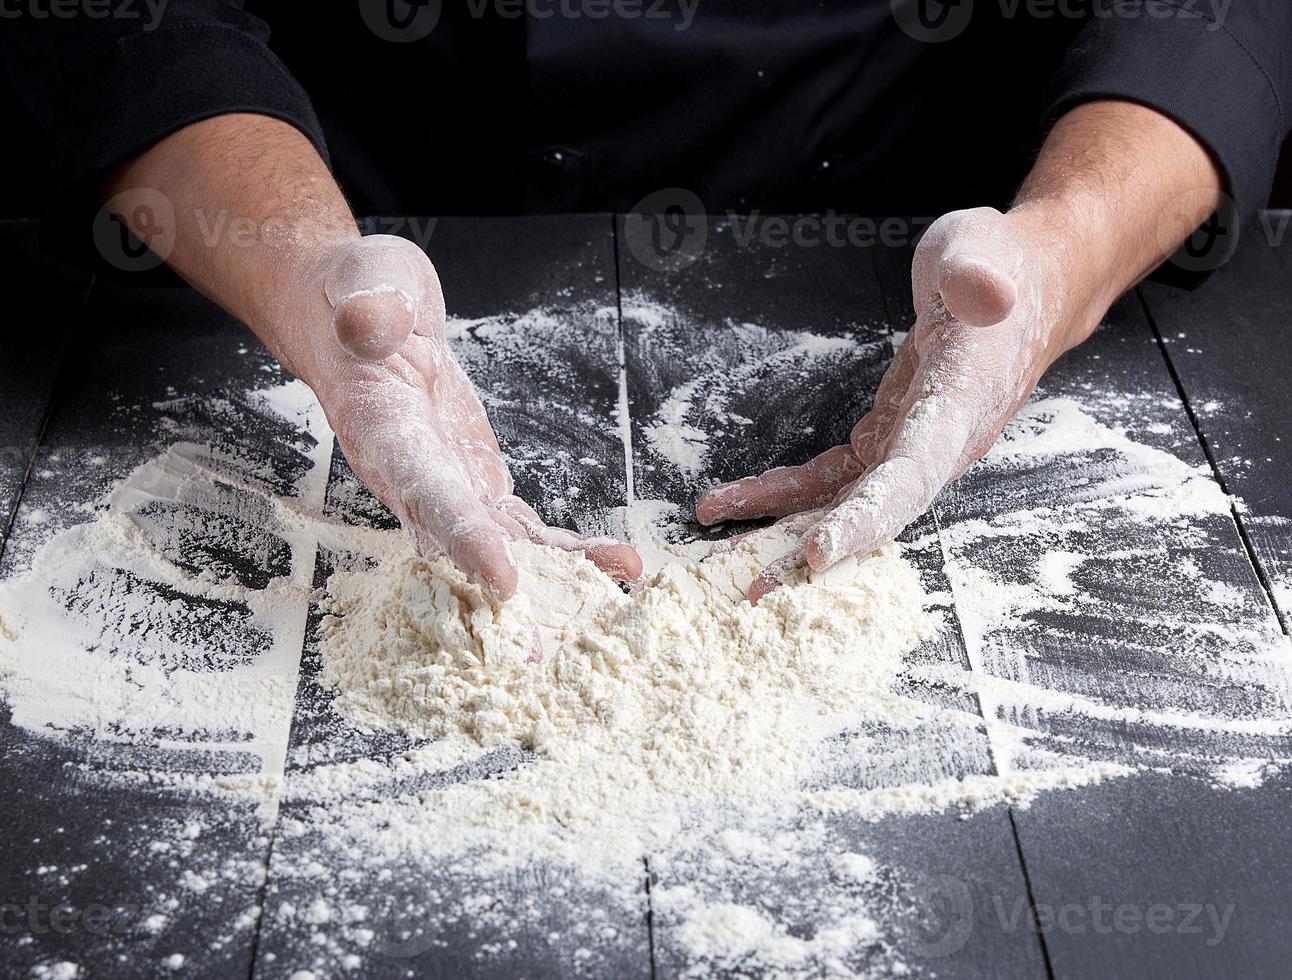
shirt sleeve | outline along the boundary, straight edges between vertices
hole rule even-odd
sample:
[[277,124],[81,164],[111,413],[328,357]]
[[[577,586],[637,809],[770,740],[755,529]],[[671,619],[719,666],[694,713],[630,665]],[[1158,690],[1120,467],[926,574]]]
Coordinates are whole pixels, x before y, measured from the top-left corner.
[[278,118],[300,129],[328,161],[322,129],[304,90],[267,46],[269,30],[264,22],[242,10],[242,0],[171,0],[160,4],[118,5],[112,16],[89,16],[83,4],[72,17],[33,16],[29,11],[10,15],[0,31],[0,49],[16,89],[46,137],[55,191],[43,238],[49,247],[79,262],[93,261],[90,227],[100,204],[97,185],[104,172],[187,125],[222,114],[253,113]]
[[1051,122],[1083,102],[1114,97],[1143,104],[1178,122],[1212,152],[1222,170],[1239,222],[1248,222],[1268,201],[1283,139],[1289,130],[1289,105],[1292,101],[1292,4],[1287,0],[1097,0],[1092,14],[1068,50],[1058,72],[1048,117]]

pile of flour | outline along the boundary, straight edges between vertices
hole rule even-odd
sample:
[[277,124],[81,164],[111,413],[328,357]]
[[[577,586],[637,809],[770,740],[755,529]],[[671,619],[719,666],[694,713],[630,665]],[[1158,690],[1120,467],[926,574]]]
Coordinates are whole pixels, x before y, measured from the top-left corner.
[[[619,514],[619,525],[643,551],[650,573],[627,595],[582,556],[535,545],[515,546],[522,581],[516,598],[497,609],[449,563],[414,556],[400,533],[351,527],[332,541],[352,556],[326,583],[319,680],[333,691],[333,706],[351,726],[401,733],[417,747],[386,758],[321,762],[290,774],[284,791],[294,816],[282,823],[283,872],[305,895],[320,892],[298,857],[333,850],[397,880],[414,868],[418,885],[397,918],[329,928],[318,949],[318,965],[371,948],[371,939],[410,924],[427,943],[469,921],[472,932],[506,937],[542,915],[497,901],[499,883],[538,873],[553,891],[620,924],[640,915],[643,860],[654,880],[650,900],[661,948],[680,947],[695,972],[720,967],[780,976],[892,975],[906,968],[891,936],[897,881],[834,829],[838,815],[867,818],[1026,801],[1045,789],[1074,787],[1130,773],[1124,765],[1069,758],[1026,772],[935,775],[941,761],[921,757],[918,774],[883,773],[886,760],[866,757],[872,736],[921,745],[936,728],[967,757],[982,738],[978,718],[913,699],[899,684],[914,650],[936,646],[943,622],[918,573],[898,543],[818,574],[804,569],[754,607],[743,594],[761,568],[789,551],[801,524],[791,521],[728,544],[672,543],[659,531],[677,510],[659,502],[639,502]],[[614,927],[593,921],[556,941],[575,944],[579,975],[603,975],[617,942]],[[289,907],[284,926],[309,930],[310,916],[345,922],[366,898],[344,881],[325,888],[311,908]],[[831,769],[843,759],[872,771],[862,779]]]
[[565,826],[614,818],[618,836],[631,829],[628,813],[650,814],[653,801],[754,797],[794,790],[802,780],[817,743],[851,725],[903,717],[905,701],[888,691],[906,652],[939,629],[915,571],[893,545],[864,561],[848,561],[823,574],[807,573],[753,607],[743,593],[762,566],[790,549],[794,527],[785,525],[747,538],[700,561],[668,564],[629,596],[581,555],[525,543],[515,546],[522,581],[518,597],[497,609],[449,563],[418,558],[398,539],[378,566],[334,573],[329,582],[321,680],[337,690],[336,706],[353,724],[392,729],[417,738],[465,738],[486,747],[507,745],[534,751],[535,764],[488,787],[490,813],[543,814]]

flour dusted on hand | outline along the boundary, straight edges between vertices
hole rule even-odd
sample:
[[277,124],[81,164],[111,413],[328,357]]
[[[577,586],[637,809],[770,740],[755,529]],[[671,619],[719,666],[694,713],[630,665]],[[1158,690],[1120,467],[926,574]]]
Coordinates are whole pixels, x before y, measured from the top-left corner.
[[331,616],[325,622],[322,680],[337,690],[337,706],[350,721],[422,737],[465,737],[486,746],[509,744],[532,749],[548,773],[551,802],[569,821],[592,818],[600,797],[614,792],[725,797],[756,796],[798,783],[817,741],[870,714],[891,721],[900,700],[888,691],[905,651],[938,630],[916,573],[895,546],[821,574],[807,574],[754,607],[742,595],[764,562],[790,549],[792,527],[763,531],[700,561],[670,563],[628,596],[582,556],[537,545],[516,545],[521,581],[518,597],[496,610],[448,561],[427,562],[396,544],[376,567],[336,572],[328,583]]

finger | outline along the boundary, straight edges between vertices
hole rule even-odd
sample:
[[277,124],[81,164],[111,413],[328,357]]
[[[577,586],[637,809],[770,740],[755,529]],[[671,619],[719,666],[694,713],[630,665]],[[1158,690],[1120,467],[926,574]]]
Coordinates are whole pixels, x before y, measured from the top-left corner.
[[935,487],[919,463],[904,457],[895,457],[881,463],[857,484],[847,498],[840,503],[806,536],[804,554],[807,564],[814,570],[827,569],[852,554],[869,554],[885,542],[895,537],[927,508],[940,484]]
[[530,539],[527,529],[523,525],[508,514],[494,507],[490,512],[491,515],[507,537],[513,541]]
[[416,320],[416,305],[410,293],[392,284],[384,283],[365,290],[353,292],[342,297],[334,308],[333,325],[338,341],[349,354],[366,361],[380,361],[395,354],[404,344],[414,328]]
[[504,602],[511,598],[517,590],[519,574],[511,553],[509,542],[496,523],[486,518],[477,520],[469,518],[451,529],[449,533],[449,557],[470,579],[483,587],[497,601]]
[[635,581],[642,576],[644,568],[643,562],[637,551],[630,545],[607,538],[585,539],[581,549],[588,559],[613,578],[620,581]]
[[603,571],[617,580],[629,581],[639,579],[643,571],[643,563],[637,551],[629,545],[610,538],[589,538],[566,529],[548,526],[531,507],[518,497],[510,496],[499,503],[499,508],[521,526],[532,541],[562,550],[582,553]]
[[[725,554],[732,551],[747,539],[765,532],[767,528],[758,528],[739,533],[713,542],[710,548],[709,555]],[[825,513],[825,509],[817,509],[779,517],[770,527],[780,527],[790,523],[799,522],[805,527],[816,523]]]
[[525,527],[527,535],[531,533],[533,529],[541,529],[545,528],[553,532],[559,531],[572,539],[576,537],[575,533],[564,529],[548,528],[540,515],[529,505],[519,497],[511,493],[500,498],[496,506],[503,512],[509,515]]
[[570,551],[581,550],[584,540],[583,536],[567,529],[547,525],[535,510],[518,497],[510,494],[499,500],[497,507],[517,522],[524,530],[526,537],[535,543]]
[[443,325],[443,298],[433,266],[418,248],[406,240],[391,236],[370,236],[353,243],[325,277],[324,290],[333,310],[333,328],[342,347],[353,355],[365,360],[380,361],[397,352],[423,319]]
[[852,554],[867,554],[894,537],[926,510],[943,485],[959,471],[971,456],[967,448],[975,442],[974,435],[986,425],[984,413],[965,401],[965,391],[947,380],[948,373],[932,364],[918,381],[915,391],[929,392],[918,396],[913,394],[884,449],[881,461],[852,487],[847,494],[805,538],[805,558],[812,569],[825,569]]
[[859,476],[864,468],[849,445],[831,448],[804,465],[777,468],[714,488],[703,495],[696,505],[696,517],[701,524],[711,525],[730,520],[749,520],[769,516],[779,516],[819,507],[826,503],[844,486]]
[[854,428],[850,436],[850,443],[854,453],[866,469],[873,466],[878,457],[879,447],[886,443],[908,397],[912,381],[919,365],[919,356],[916,343],[908,338],[907,342],[898,347],[877,391],[873,408]]
[[766,566],[753,581],[747,591],[747,596],[751,604],[757,605],[767,594],[783,586],[790,577],[804,565],[804,556],[800,547]]
[[960,322],[977,327],[988,327],[1001,322],[1010,315],[1019,297],[1012,270],[1000,264],[1000,255],[986,256],[975,250],[971,244],[965,251],[947,256],[940,271],[938,288],[948,312]]
[[515,594],[518,581],[518,573],[510,548],[508,537],[495,519],[460,480],[442,476],[426,476],[417,484],[393,479],[395,485],[405,487],[401,494],[407,523],[412,525],[416,542],[424,555],[444,554],[473,581],[499,602],[504,602]]

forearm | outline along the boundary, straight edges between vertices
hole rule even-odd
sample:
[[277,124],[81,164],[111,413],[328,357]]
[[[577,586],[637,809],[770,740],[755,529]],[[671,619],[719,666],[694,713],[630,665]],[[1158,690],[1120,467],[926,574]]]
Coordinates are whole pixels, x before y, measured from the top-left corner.
[[[297,333],[308,328],[309,319],[293,315],[292,305],[321,273],[338,246],[360,237],[356,222],[339,188],[312,144],[295,128],[270,117],[240,114],[219,116],[184,128],[115,170],[104,189],[116,213],[187,281],[249,326],[292,373],[303,376],[309,366],[301,362],[316,345]],[[135,203],[155,200],[159,192],[173,213],[173,231],[156,223],[169,216],[155,216],[151,222]]]
[[1113,302],[1165,260],[1217,207],[1222,193],[1222,175],[1208,151],[1187,131],[1157,112],[1129,102],[1105,101],[1084,104],[1061,118],[1047,138],[1038,160],[1018,195],[1009,217],[1049,247],[1060,262],[1067,291],[1068,347],[1086,338]]

